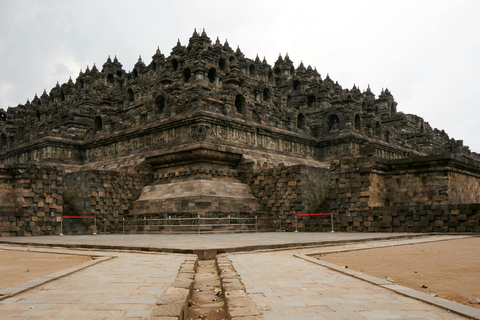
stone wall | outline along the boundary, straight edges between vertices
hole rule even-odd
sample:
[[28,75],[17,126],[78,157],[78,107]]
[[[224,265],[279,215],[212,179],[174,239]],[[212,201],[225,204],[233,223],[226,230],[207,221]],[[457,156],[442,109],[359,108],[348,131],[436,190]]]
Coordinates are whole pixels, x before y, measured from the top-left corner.
[[392,206],[388,207],[374,207],[368,210],[363,211],[354,217],[353,221],[344,216],[342,217],[335,217],[336,221],[336,226],[340,229],[346,231],[369,232],[420,232],[424,233],[437,232],[444,233],[451,232],[456,233],[471,232],[480,233],[480,204],[469,204],[451,205],[445,204],[443,205]]
[[[304,166],[303,165],[287,166],[280,165],[273,167],[268,163],[256,163],[252,162],[243,162],[239,167],[239,174],[241,181],[251,186],[253,194],[260,202],[262,206],[259,219],[260,228],[266,230],[295,231],[296,215],[300,213],[312,213],[328,210],[328,205],[326,201],[326,194],[328,193],[329,175],[329,169]],[[306,229],[318,231],[327,230],[330,226],[330,219],[324,224],[320,219],[299,217],[297,221],[298,225],[298,230],[302,231]]]
[[[83,215],[96,217],[96,222],[97,232],[121,232],[122,221],[123,217],[132,213],[133,202],[138,198],[143,187],[151,181],[151,172],[142,168],[134,172],[120,171],[89,170],[70,173],[65,175],[63,181],[65,188],[65,215]],[[64,233],[82,234],[95,232],[93,220],[89,219],[73,219],[64,221]]]
[[63,170],[53,166],[27,165],[29,166],[3,166],[1,171],[2,179],[1,183],[0,200],[1,236],[25,236],[52,235],[60,233],[60,223],[63,210],[63,186],[62,182]]
[[7,218],[2,217],[15,216],[15,204],[16,192],[13,186],[13,181],[12,170],[8,168],[10,166],[0,165],[0,215],[2,218],[1,222],[2,222],[1,226],[6,227],[10,225]]
[[480,196],[479,192],[480,182],[480,169],[479,164],[468,159],[451,154],[446,154],[442,155],[432,156],[418,158],[387,161],[381,161],[384,167],[386,174],[386,185],[388,192],[387,199],[390,200],[390,204],[401,205],[459,204],[464,203],[476,203],[480,202]]
[[461,215],[457,209],[479,202],[478,189],[480,181],[479,170],[468,160],[447,154],[413,159],[389,160],[374,158],[358,158],[335,161],[331,163],[331,192],[329,198],[331,207],[335,217],[335,227],[342,231],[407,232],[478,232],[478,215],[467,212]]

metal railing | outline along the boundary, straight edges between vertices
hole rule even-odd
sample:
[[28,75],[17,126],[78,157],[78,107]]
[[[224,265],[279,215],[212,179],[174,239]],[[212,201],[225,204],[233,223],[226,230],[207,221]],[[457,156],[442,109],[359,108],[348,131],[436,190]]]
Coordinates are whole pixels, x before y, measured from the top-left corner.
[[133,231],[146,233],[166,233],[170,234],[185,233],[199,234],[204,233],[225,233],[248,232],[258,232],[258,220],[257,216],[253,217],[236,217],[232,216],[222,217],[203,217],[197,214],[197,217],[180,217],[156,218],[149,219],[145,217],[142,219],[122,219],[122,234],[125,234],[126,231],[130,233]]

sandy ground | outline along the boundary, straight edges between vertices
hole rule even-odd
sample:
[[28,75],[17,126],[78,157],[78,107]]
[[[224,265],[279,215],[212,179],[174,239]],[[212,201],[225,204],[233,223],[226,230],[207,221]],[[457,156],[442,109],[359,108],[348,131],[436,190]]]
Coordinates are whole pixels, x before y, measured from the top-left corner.
[[92,259],[88,256],[59,254],[42,253],[27,251],[5,250],[0,250],[0,289],[7,288],[46,275],[65,269],[81,264]]
[[397,284],[427,293],[434,294],[446,299],[480,309],[480,305],[468,303],[470,299],[480,299],[480,237],[399,246],[362,250],[314,256],[322,260],[342,266],[380,278],[388,277],[394,280]]

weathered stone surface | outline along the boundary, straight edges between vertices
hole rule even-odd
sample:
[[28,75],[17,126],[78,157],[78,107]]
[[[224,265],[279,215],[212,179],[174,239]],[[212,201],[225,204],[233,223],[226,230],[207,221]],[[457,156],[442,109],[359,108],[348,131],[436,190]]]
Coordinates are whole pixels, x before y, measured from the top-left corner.
[[[195,32],[186,45],[177,44],[167,57],[157,50],[148,65],[140,59],[128,73],[118,60],[109,58],[99,71],[96,67],[82,71],[76,79],[55,87],[23,105],[0,111],[0,236],[17,236],[60,234],[84,234],[102,232],[170,232],[181,229],[171,223],[178,218],[210,217],[220,228],[191,226],[182,231],[196,232],[283,231],[330,231],[329,216],[297,216],[306,213],[334,213],[336,230],[355,231],[410,232],[480,232],[479,215],[476,206],[480,201],[480,168],[478,155],[419,117],[397,111],[397,103],[388,88],[376,95],[368,88],[362,92],[356,85],[350,90],[302,63],[296,68],[288,56],[279,58],[273,65],[259,59],[249,59],[239,50],[233,51],[227,43],[212,42],[207,35]],[[62,216],[86,216],[95,218],[76,219],[65,218],[61,229]],[[146,218],[161,219],[147,224]],[[229,216],[236,219],[237,224],[228,222]],[[468,210],[460,205],[473,205]]]

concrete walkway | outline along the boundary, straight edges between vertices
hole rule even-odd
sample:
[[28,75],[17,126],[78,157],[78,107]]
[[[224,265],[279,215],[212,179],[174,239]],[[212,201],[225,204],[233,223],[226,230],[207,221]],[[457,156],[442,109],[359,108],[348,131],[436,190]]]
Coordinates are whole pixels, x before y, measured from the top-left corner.
[[[156,303],[174,281],[180,266],[191,255],[153,252],[143,253],[134,250],[150,251],[191,252],[198,250],[213,250],[226,253],[242,280],[250,297],[257,303],[267,319],[467,319],[426,303],[408,297],[294,256],[324,250],[332,250],[334,245],[340,248],[390,245],[394,242],[405,243],[456,238],[451,236],[426,237],[418,234],[338,233],[260,233],[254,234],[180,235],[109,235],[0,238],[4,248],[26,248],[28,244],[35,244],[28,249],[103,256],[104,260],[61,278],[0,301],[0,319],[95,319],[122,318],[141,319],[150,315]],[[59,246],[55,248],[43,248],[38,245]],[[263,249],[255,252],[239,252],[253,249]]]

